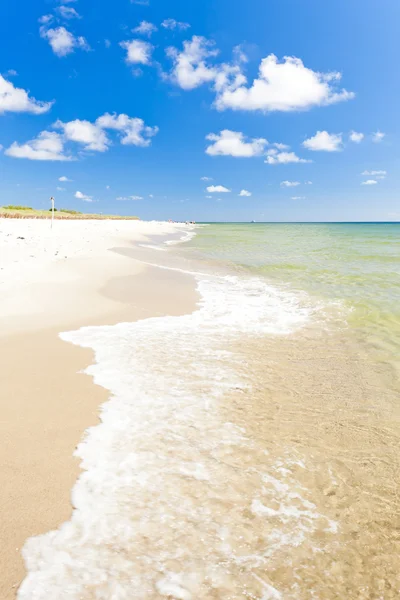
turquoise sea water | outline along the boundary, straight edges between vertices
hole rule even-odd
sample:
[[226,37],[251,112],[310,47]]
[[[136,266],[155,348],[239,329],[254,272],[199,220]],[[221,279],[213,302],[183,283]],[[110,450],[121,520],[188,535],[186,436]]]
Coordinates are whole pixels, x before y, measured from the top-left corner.
[[237,270],[261,276],[275,285],[288,287],[292,290],[305,291],[317,300],[341,303],[346,310],[346,321],[350,327],[356,329],[374,346],[394,360],[400,351],[400,223],[227,223],[223,224],[210,224],[198,230],[197,235],[185,246],[192,254],[220,264],[224,263]]
[[91,600],[95,599],[180,600],[397,600],[400,596],[398,557],[400,522],[398,475],[400,471],[399,335],[400,331],[399,224],[211,224],[175,234],[180,238],[157,240],[124,250],[124,254],[153,267],[153,283],[161,299],[167,283],[178,304],[190,284],[196,285],[198,301],[195,311],[179,316],[159,315],[111,326],[93,326],[60,334],[63,340],[94,350],[95,362],[86,372],[111,393],[102,408],[100,425],[90,428],[76,450],[84,471],[72,490],[74,513],[58,530],[28,540],[23,549],[28,575],[19,591],[18,600]]

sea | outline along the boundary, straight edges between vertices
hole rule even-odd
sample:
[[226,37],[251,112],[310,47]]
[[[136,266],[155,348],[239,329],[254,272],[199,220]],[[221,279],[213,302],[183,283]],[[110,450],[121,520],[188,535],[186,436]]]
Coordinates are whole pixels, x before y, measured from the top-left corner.
[[154,238],[142,248],[144,263],[191,276],[198,293],[198,306],[190,315],[157,317],[105,327],[87,327],[60,335],[65,341],[95,350],[95,362],[87,371],[96,383],[110,390],[110,398],[101,410],[101,423],[89,429],[76,451],[84,470],[72,491],[73,515],[57,530],[27,540],[23,552],[28,574],[18,593],[19,600],[145,600],[162,599],[193,600],[382,600],[400,598],[400,482],[400,223],[223,223],[201,224],[168,241]]

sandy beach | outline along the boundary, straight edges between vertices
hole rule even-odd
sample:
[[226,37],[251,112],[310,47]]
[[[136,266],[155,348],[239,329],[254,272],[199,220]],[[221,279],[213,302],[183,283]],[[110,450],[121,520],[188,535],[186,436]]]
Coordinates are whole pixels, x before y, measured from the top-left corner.
[[[180,239],[187,227],[165,223],[132,221],[112,221],[56,222],[52,231],[48,222],[39,221],[3,219],[0,223],[0,359],[2,367],[0,402],[1,467],[0,516],[2,546],[0,552],[0,597],[4,600],[13,599],[25,573],[21,550],[26,539],[57,527],[71,515],[71,489],[79,474],[79,460],[72,455],[86,428],[98,422],[98,406],[107,399],[108,391],[93,384],[92,378],[81,373],[94,359],[91,351],[73,346],[59,339],[59,332],[76,329],[84,325],[104,325],[167,314],[177,315],[192,311],[197,299],[193,279],[187,275],[145,266],[132,258],[135,243],[148,243],[153,239]],[[131,256],[111,251],[113,247],[128,248]]]

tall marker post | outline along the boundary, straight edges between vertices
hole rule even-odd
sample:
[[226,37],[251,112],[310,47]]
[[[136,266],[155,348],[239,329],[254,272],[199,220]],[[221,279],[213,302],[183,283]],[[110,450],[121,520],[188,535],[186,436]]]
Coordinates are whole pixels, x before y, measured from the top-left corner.
[[51,223],[51,228],[53,228],[54,214],[54,201],[55,203],[54,197],[51,197],[50,199],[52,207],[51,208],[52,212]]

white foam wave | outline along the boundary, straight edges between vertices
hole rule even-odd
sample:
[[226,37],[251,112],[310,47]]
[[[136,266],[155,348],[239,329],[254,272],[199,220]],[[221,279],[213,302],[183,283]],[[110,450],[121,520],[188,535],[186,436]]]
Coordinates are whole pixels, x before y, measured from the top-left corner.
[[177,240],[169,240],[165,242],[165,244],[170,245],[174,245],[182,243],[189,241],[195,237],[197,232],[193,231],[187,231],[184,236]]
[[[113,600],[175,598],[185,600],[205,600],[211,597],[240,599],[246,590],[254,598],[281,598],[279,590],[265,580],[270,559],[284,548],[287,555],[292,546],[303,542],[317,526],[316,509],[304,500],[290,463],[268,464],[265,451],[260,449],[244,428],[229,420],[220,403],[227,391],[239,393],[252,385],[243,368],[243,357],[233,352],[231,343],[250,335],[288,333],[308,322],[309,313],[293,295],[278,292],[260,280],[242,280],[236,277],[199,277],[198,286],[202,298],[197,311],[185,316],[154,318],[106,327],[85,327],[78,331],[61,334],[62,339],[95,350],[96,363],[87,370],[97,383],[111,391],[111,399],[101,408],[101,424],[90,429],[75,453],[81,458],[84,471],[73,488],[72,497],[74,508],[72,517],[57,530],[28,540],[23,551],[28,573],[18,593],[19,600]],[[275,469],[284,467],[285,472],[279,484]]]

